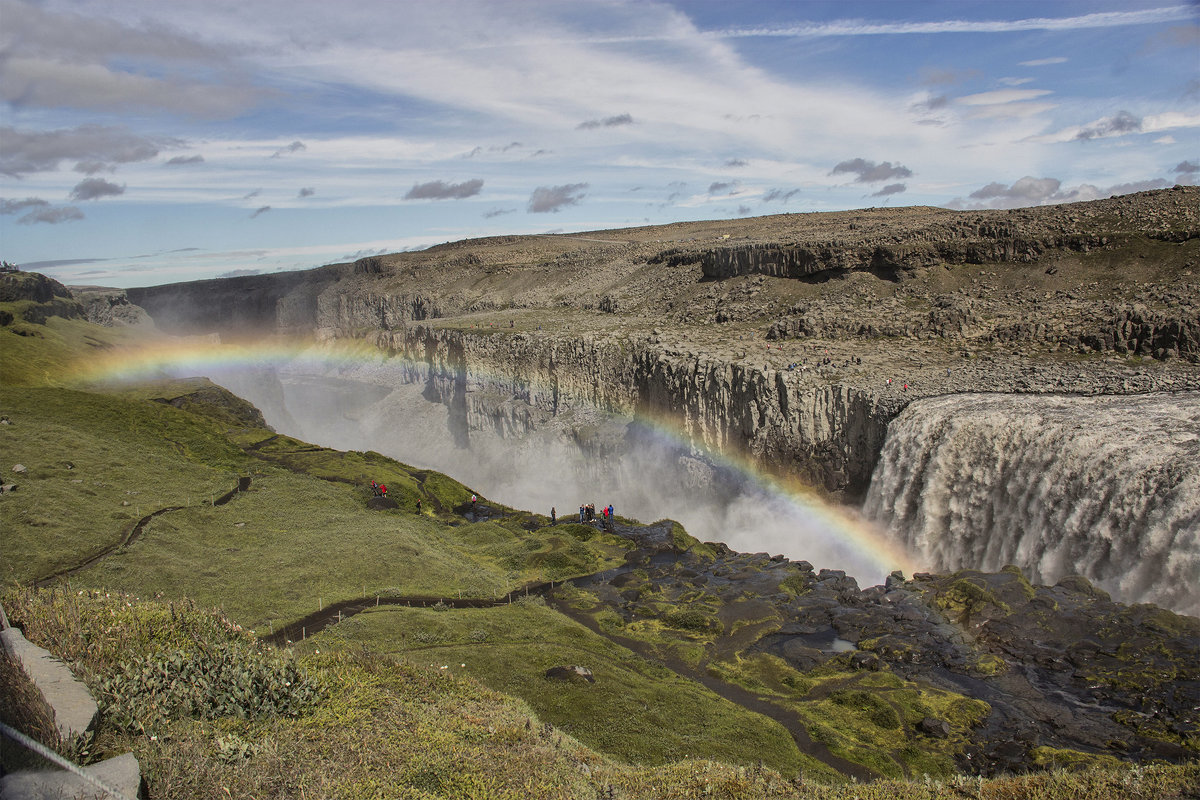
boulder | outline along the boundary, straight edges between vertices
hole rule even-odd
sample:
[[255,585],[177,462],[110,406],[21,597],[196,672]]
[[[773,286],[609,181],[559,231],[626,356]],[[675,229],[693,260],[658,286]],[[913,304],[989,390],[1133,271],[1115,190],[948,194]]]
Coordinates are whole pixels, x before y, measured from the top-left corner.
[[951,725],[945,720],[939,719],[932,717],[925,717],[917,726],[920,732],[928,736],[936,738],[946,738],[951,733]]
[[549,668],[545,672],[545,678],[550,679],[575,682],[582,681],[590,683],[595,683],[594,675],[590,669],[579,665],[572,665],[566,666],[560,665]]

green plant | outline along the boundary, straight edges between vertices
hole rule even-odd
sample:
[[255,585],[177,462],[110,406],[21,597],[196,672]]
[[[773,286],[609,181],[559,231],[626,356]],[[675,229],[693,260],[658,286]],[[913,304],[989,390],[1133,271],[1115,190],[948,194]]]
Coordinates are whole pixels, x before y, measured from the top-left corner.
[[293,660],[260,652],[249,646],[225,643],[192,651],[178,649],[146,656],[131,661],[118,671],[100,680],[99,691],[103,711],[110,723],[119,728],[134,732],[149,732],[171,720],[186,717],[213,719],[225,717],[256,718],[270,716],[298,716],[317,702],[323,695],[323,689],[303,675]]

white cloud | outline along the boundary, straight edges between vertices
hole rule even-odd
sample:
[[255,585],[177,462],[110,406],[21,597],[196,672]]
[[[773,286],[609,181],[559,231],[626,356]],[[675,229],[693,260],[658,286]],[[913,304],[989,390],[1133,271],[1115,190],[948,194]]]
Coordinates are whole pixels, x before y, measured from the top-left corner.
[[1051,57],[1047,58],[1019,62],[1019,66],[1033,67],[1053,65],[1067,63],[1068,59],[1064,57]]
[[972,106],[1004,104],[1022,102],[1035,99],[1053,93],[1048,90],[1024,89],[1003,89],[969,95],[957,98],[956,102],[966,105]]

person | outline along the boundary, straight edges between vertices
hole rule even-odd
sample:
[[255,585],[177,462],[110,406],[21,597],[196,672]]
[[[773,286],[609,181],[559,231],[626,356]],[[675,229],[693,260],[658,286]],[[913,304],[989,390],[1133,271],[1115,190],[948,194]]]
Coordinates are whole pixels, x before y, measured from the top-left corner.
[[477,499],[477,495],[473,494],[472,493],[471,500],[471,504],[473,511],[476,507],[478,498]]
[[582,503],[579,508],[579,521],[581,524],[585,522],[585,507]]
[[610,503],[608,507],[608,516],[610,519],[613,517],[614,513],[613,505]]
[[386,485],[380,484],[379,489],[380,496],[386,498],[387,494],[387,489]]
[[421,515],[422,511],[422,501],[419,497],[416,501],[416,513]]
[[370,484],[373,496],[379,496],[379,489],[378,485],[376,481],[372,480]]
[[552,506],[550,518],[551,518],[551,526],[556,525],[557,519],[556,512],[556,508]]

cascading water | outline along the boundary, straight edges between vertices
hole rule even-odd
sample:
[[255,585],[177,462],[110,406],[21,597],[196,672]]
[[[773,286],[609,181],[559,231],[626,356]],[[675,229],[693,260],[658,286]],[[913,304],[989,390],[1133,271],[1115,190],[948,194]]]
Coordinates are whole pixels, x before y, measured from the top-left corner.
[[946,396],[915,401],[893,420],[864,505],[864,514],[884,526],[933,570],[972,568],[991,571],[1015,563],[1035,582],[1052,583],[1069,574],[1083,574],[1124,602],[1152,602],[1186,614],[1200,615],[1200,395],[1194,392],[1151,395],[1084,397],[995,394]]

